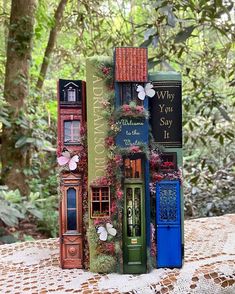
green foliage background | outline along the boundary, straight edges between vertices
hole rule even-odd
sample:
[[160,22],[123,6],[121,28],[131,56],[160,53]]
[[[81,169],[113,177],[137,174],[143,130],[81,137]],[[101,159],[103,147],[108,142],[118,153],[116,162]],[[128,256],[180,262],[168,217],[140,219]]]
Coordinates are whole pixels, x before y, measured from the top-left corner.
[[[9,210],[8,216],[0,209],[0,218],[3,226],[17,226],[22,217],[33,218],[38,228],[52,236],[57,234],[57,207],[58,203],[56,171],[56,131],[57,117],[56,82],[59,78],[70,79],[85,79],[85,58],[94,55],[112,55],[115,46],[147,46],[149,50],[149,67],[150,71],[167,70],[181,71],[183,78],[183,101],[185,200],[185,212],[188,217],[211,216],[234,211],[235,207],[234,193],[235,187],[234,163],[235,159],[234,146],[235,66],[234,55],[235,12],[233,1],[177,1],[129,0],[108,1],[98,0],[68,1],[52,58],[48,60],[49,66],[42,91],[37,91],[36,86],[50,31],[55,24],[53,15],[60,1],[56,0],[49,1],[41,0],[38,3],[35,22],[34,41],[31,65],[30,94],[26,101],[27,109],[15,123],[10,120],[8,114],[11,110],[2,95],[4,83],[0,83],[0,137],[3,124],[10,128],[13,123],[19,124],[25,128],[24,136],[17,137],[15,148],[20,148],[23,152],[30,151],[29,167],[24,170],[32,193],[24,198],[18,191],[12,192],[3,185],[0,191],[0,200]],[[0,77],[3,82],[5,78],[6,46],[11,5],[9,1],[0,0]]]

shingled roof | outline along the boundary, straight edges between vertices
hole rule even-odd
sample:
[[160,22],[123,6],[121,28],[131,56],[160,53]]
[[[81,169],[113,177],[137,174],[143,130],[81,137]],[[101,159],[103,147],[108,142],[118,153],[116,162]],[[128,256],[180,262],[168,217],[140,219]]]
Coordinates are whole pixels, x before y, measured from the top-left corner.
[[147,61],[147,48],[141,48],[123,47],[119,47],[115,49],[115,81],[120,82],[147,82],[148,78]]

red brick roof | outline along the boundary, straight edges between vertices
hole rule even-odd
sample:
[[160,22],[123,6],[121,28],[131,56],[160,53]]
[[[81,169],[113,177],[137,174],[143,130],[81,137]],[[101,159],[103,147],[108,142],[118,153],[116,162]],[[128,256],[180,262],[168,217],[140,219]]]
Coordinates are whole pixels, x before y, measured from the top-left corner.
[[146,82],[148,81],[147,58],[147,48],[139,48],[123,47],[119,47],[115,49],[115,81],[122,82]]

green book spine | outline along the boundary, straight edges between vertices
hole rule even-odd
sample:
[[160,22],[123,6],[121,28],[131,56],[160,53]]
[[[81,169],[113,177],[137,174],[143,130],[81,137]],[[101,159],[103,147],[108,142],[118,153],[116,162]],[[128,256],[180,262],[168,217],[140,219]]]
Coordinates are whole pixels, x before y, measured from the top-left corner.
[[86,63],[87,107],[87,132],[88,154],[88,196],[89,218],[88,240],[90,255],[90,270],[94,272],[98,270],[97,264],[99,263],[99,255],[97,255],[96,248],[98,240],[98,235],[94,226],[94,219],[92,219],[91,210],[91,188],[90,186],[92,182],[105,175],[107,163],[107,150],[105,146],[105,139],[107,136],[108,126],[108,122],[104,114],[104,101],[107,100],[107,87],[103,78],[97,75],[97,64],[110,58],[106,57],[94,57],[87,59]]

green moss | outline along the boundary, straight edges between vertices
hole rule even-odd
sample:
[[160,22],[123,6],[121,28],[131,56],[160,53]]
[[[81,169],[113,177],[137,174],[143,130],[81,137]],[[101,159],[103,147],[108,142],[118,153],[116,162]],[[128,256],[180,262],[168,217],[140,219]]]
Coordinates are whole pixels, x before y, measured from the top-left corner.
[[115,251],[117,255],[121,253],[122,249],[121,251],[120,242],[118,241],[116,242],[115,243]]
[[87,235],[90,247],[95,248],[96,248],[97,245],[99,241],[99,237],[94,226],[90,224],[90,225],[87,231]]
[[90,270],[93,272],[104,273],[108,273],[115,272],[116,268],[116,258],[112,256],[103,254],[99,254],[101,255],[98,255],[91,261],[90,266]]

